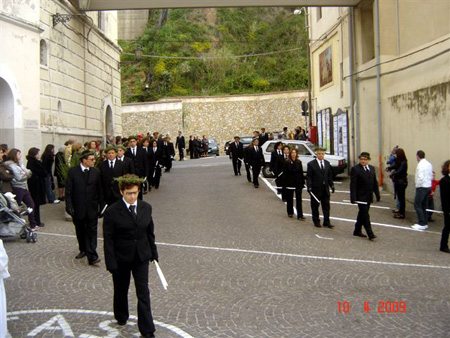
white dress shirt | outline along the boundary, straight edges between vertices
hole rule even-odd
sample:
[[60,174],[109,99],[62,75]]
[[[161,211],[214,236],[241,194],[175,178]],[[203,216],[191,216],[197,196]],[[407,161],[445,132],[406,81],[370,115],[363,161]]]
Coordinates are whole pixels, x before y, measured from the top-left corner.
[[428,162],[425,158],[420,160],[417,166],[415,176],[415,184],[416,188],[431,188],[432,184],[433,174],[433,168],[431,163],[429,162]]

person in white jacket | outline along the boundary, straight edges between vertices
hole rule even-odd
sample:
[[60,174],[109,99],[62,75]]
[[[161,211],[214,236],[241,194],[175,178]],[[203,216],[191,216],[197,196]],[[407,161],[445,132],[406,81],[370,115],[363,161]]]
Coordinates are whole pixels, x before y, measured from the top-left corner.
[[7,312],[6,301],[6,297],[3,279],[9,278],[8,265],[8,257],[6,252],[4,248],[2,240],[0,238],[0,337],[6,337],[7,329],[7,318],[6,314]]
[[416,155],[416,158],[418,162],[415,175],[415,181],[416,191],[415,195],[414,206],[418,219],[418,223],[411,226],[413,229],[420,230],[426,230],[428,227],[427,223],[428,219],[427,210],[426,212],[428,201],[428,196],[431,190],[433,175],[433,169],[432,164],[425,159],[425,153],[421,150],[419,150]]

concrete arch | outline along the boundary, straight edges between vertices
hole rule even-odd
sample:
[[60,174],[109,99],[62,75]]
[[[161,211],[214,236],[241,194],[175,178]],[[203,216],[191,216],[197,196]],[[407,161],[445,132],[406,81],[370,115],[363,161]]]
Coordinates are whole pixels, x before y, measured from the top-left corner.
[[16,147],[14,148],[22,149],[23,145],[23,122],[22,118],[23,114],[23,108],[21,102],[21,97],[18,85],[13,73],[7,68],[4,65],[0,64],[0,138],[2,142],[7,143],[10,148]]
[[114,105],[113,105],[111,96],[107,96],[103,101],[102,109],[103,109],[102,115],[103,119],[103,132],[105,140],[103,141],[106,141],[106,135],[114,136],[114,113],[113,109]]

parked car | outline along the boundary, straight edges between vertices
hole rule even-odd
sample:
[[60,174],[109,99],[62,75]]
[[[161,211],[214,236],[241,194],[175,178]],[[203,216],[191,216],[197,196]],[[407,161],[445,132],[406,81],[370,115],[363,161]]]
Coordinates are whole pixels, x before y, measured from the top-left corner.
[[[253,138],[252,136],[242,136],[240,139],[240,141],[243,145],[244,148],[248,147],[252,142]],[[225,144],[224,149],[227,155],[230,155],[229,150],[229,148],[230,144],[236,142],[233,140],[229,141],[228,140]]]
[[216,141],[215,139],[208,139],[209,143],[208,148],[208,155],[214,155],[218,156],[220,155],[219,150],[219,145]]
[[[315,151],[314,152],[315,145],[309,141],[291,140],[283,140],[283,144],[287,144],[292,149],[298,149],[299,157],[302,162],[303,168],[304,173],[306,174],[307,168],[308,163],[316,158]],[[265,142],[263,146],[261,147],[263,151],[265,161],[265,165],[263,169],[263,176],[267,178],[274,177],[270,169],[270,162],[271,154],[274,149],[275,144],[279,141],[273,140]],[[347,167],[346,161],[344,157],[334,155],[326,154],[325,159],[330,162],[332,169],[333,174],[333,178],[340,174],[344,172]]]

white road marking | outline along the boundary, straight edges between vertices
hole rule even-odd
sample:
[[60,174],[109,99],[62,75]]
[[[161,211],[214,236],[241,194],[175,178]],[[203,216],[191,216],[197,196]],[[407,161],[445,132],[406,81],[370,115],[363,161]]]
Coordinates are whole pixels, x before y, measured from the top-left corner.
[[[8,312],[7,315],[8,317],[12,316],[16,316],[34,314],[54,313],[57,314],[66,313],[83,314],[90,315],[94,314],[114,317],[114,312],[100,311],[87,310],[77,309],[37,309],[35,310],[28,310]],[[179,328],[173,325],[164,323],[156,320],[154,320],[154,324],[158,326],[162,327],[174,333],[183,338],[192,338],[194,337]],[[137,316],[130,315],[128,320],[133,320],[137,321]]]
[[[392,228],[397,229],[412,231],[418,231],[418,230],[403,226],[388,224],[381,223],[375,222],[371,222],[372,225],[374,225]],[[263,177],[261,177],[261,178],[269,188],[270,189],[274,192],[279,199],[281,199],[280,195],[276,194],[276,189],[272,186],[268,180]],[[356,221],[355,219],[351,219],[335,217],[330,217],[330,219],[346,222],[355,223]],[[419,231],[425,233],[441,235],[441,233],[440,232],[428,231]],[[341,204],[345,204],[342,202],[332,202],[330,203]],[[312,214],[305,214],[304,212],[304,216],[312,216]],[[294,213],[297,214],[295,207],[294,208]],[[309,199],[301,199],[304,200],[309,201]],[[320,217],[323,218],[322,214]]]
[[325,237],[319,236],[321,235],[316,234],[316,237],[320,239],[333,240],[335,240],[333,238]]

